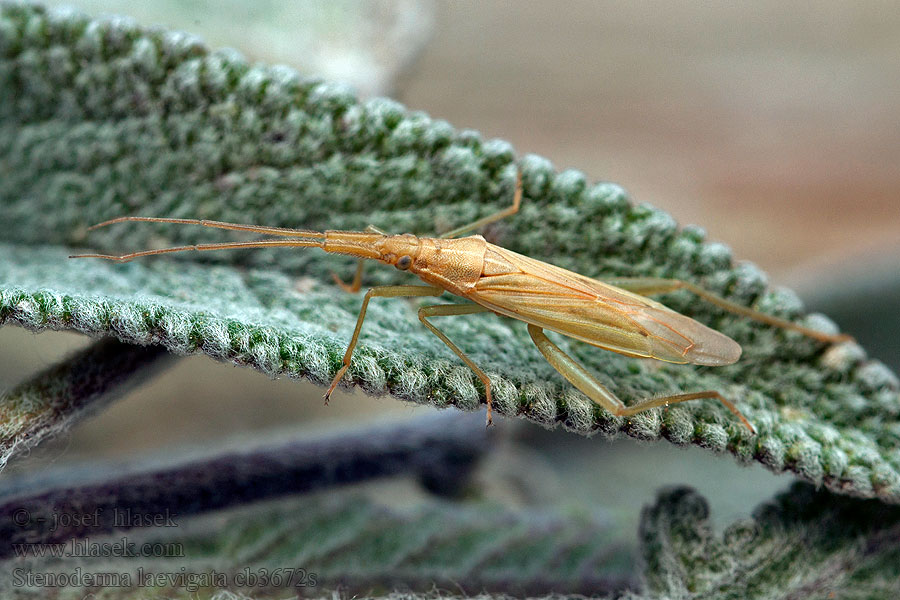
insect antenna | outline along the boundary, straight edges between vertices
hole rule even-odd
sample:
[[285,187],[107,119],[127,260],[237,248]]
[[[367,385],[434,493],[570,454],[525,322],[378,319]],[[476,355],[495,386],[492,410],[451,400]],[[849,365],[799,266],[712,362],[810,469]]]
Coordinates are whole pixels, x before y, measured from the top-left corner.
[[261,240],[250,242],[231,242],[190,245],[149,250],[135,252],[122,255],[86,254],[69,255],[69,258],[97,258],[121,262],[127,262],[135,258],[160,254],[172,253],[188,251],[210,251],[228,249],[276,247],[323,247],[324,242],[316,240]]
[[202,219],[189,219],[158,217],[123,216],[88,227],[88,231],[123,222],[152,222],[176,224],[190,224],[213,228],[262,233],[279,236],[294,237],[325,238],[324,232],[278,227],[242,224]]
[[121,262],[127,262],[136,258],[153,255],[189,251],[209,251],[229,249],[277,247],[315,247],[324,248],[324,240],[327,235],[323,232],[276,227],[241,224],[199,219],[190,219],[127,216],[113,219],[92,226],[87,229],[91,230],[122,222],[151,222],[198,225],[213,228],[262,233],[276,236],[306,238],[290,240],[274,240],[268,239],[243,242],[228,242],[199,244],[140,251],[121,255],[111,255],[91,253],[87,254],[70,255],[69,258],[97,258]]

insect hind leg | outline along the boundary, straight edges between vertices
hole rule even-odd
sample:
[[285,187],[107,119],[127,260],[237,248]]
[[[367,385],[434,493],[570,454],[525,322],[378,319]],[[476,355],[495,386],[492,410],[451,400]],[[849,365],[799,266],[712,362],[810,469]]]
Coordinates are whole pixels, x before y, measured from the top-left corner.
[[827,343],[836,343],[848,341],[853,341],[853,337],[846,334],[830,334],[802,326],[796,323],[767,314],[728,300],[690,282],[677,279],[651,278],[613,278],[601,280],[605,283],[645,296],[664,293],[682,289],[687,290],[702,299],[729,312],[777,327],[798,332],[808,337]]
[[732,403],[716,391],[705,391],[673,395],[642,400],[631,406],[627,406],[616,396],[604,386],[580,364],[551,341],[544,333],[542,328],[528,323],[528,332],[537,347],[551,365],[573,385],[598,404],[615,415],[626,417],[657,407],[691,400],[709,398],[718,400],[732,412],[752,433],[756,433],[754,427]]

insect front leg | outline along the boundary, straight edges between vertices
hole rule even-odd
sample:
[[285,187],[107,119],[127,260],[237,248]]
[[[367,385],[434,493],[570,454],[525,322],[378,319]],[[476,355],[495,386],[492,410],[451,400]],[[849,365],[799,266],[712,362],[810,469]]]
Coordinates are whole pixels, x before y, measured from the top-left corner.
[[427,317],[473,314],[489,310],[477,304],[451,304],[449,305],[436,305],[421,307],[418,312],[418,316],[421,322],[450,348],[465,364],[469,366],[484,384],[487,408],[486,426],[492,425],[492,398],[490,378],[459,348],[441,331],[428,321]]
[[735,406],[718,392],[712,390],[646,399],[628,407],[616,396],[598,381],[581,365],[557,346],[543,333],[543,329],[533,324],[528,324],[528,331],[533,341],[550,364],[573,385],[602,407],[617,416],[627,417],[657,407],[697,399],[709,398],[718,400],[740,419],[745,426],[755,435],[755,430],[751,424]]
[[366,259],[360,258],[358,261],[354,277],[350,284],[345,283],[336,273],[332,272],[331,274],[333,279],[338,286],[346,292],[351,293],[357,293],[361,288],[362,276]]
[[653,278],[615,278],[601,280],[604,282],[637,294],[645,296],[669,292],[681,289],[687,290],[706,301],[727,311],[784,329],[796,331],[808,337],[827,343],[836,343],[848,341],[853,341],[853,337],[846,334],[830,334],[808,328],[787,320],[778,318],[744,306],[728,300],[710,292],[697,285],[687,281],[675,279]]
[[370,289],[365,295],[353,335],[343,358],[342,365],[324,396],[326,403],[349,367],[352,354],[357,344],[361,328],[366,314],[369,301],[373,297],[407,297],[440,296],[444,290],[438,287],[417,285],[395,285],[393,286],[381,286]]

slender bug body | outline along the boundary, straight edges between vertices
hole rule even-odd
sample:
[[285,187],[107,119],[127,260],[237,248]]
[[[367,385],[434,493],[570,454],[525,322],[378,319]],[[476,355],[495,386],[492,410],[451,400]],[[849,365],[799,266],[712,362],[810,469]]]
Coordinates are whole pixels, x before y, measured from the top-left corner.
[[825,343],[851,340],[850,336],[827,334],[735,304],[686,281],[667,279],[639,278],[598,281],[496,246],[479,235],[456,237],[517,212],[522,194],[520,173],[511,207],[436,238],[386,234],[372,227],[365,231],[310,231],[202,220],[147,217],[120,217],[93,227],[128,221],[176,223],[269,234],[282,239],[204,244],[143,251],[118,256],[94,254],[77,255],[71,258],[95,257],[123,262],[142,256],[192,250],[204,251],[234,248],[283,247],[318,247],[327,252],[356,256],[361,260],[351,286],[335,278],[341,287],[354,292],[360,289],[363,259],[374,259],[415,274],[428,285],[401,285],[373,287],[365,295],[355,329],[340,368],[325,395],[327,400],[349,367],[371,297],[436,297],[447,291],[475,303],[425,306],[418,310],[419,319],[473,370],[485,386],[487,422],[491,424],[491,380],[463,351],[427,319],[434,317],[492,312],[524,321],[536,346],[554,368],[583,393],[614,414],[626,417],[652,408],[695,399],[708,398],[720,400],[753,433],[754,427],[728,399],[711,390],[644,399],[628,407],[542,332],[547,329],[620,354],[672,362],[712,366],[730,365],[740,359],[741,345],[725,335],[644,296],[684,289],[723,309],[778,327],[794,330]]
[[[375,249],[380,256],[371,256],[397,268],[400,258],[409,257],[401,266],[429,284],[470,300],[493,312],[510,317],[622,354],[671,362],[715,366],[731,364],[739,359],[742,347],[726,336],[643,296],[516,253],[487,242],[482,236],[476,235],[458,239],[420,238],[407,234],[365,240],[365,246]],[[325,250],[357,254],[337,249],[343,242],[329,242],[329,235],[343,236],[344,232],[326,232]]]

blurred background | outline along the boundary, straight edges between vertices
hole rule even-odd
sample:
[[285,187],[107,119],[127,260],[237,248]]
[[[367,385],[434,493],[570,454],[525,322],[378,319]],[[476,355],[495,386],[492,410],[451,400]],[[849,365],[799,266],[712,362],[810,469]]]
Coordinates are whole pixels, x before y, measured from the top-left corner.
[[[578,168],[591,180],[610,180],[625,186],[635,202],[651,203],[671,213],[682,224],[702,224],[711,239],[728,243],[737,259],[753,261],[769,274],[773,284],[795,288],[811,307],[830,314],[874,355],[898,368],[900,309],[900,12],[889,1],[818,2],[813,12],[781,1],[665,3],[574,1],[320,1],[83,1],[67,2],[90,14],[127,14],[143,25],[158,25],[197,34],[214,47],[235,46],[253,60],[289,64],[306,73],[349,82],[365,96],[389,95],[413,109],[512,143],[519,154],[534,153],[549,158],[559,169]],[[149,449],[195,444],[282,427],[319,429],[367,420],[409,418],[432,409],[354,393],[335,394],[329,406],[322,406],[320,389],[191,356],[35,455],[27,470],[93,456],[139,456]],[[640,508],[662,485],[689,484],[711,499],[717,522],[728,523],[791,481],[754,465],[740,470],[733,461],[698,449],[583,438],[500,418],[492,434],[509,437],[519,449],[506,453],[541,477],[544,498],[600,505],[636,525]],[[88,341],[74,334],[33,334],[16,327],[0,328],[0,388],[9,387]],[[520,487],[495,482],[501,494],[525,496]]]

